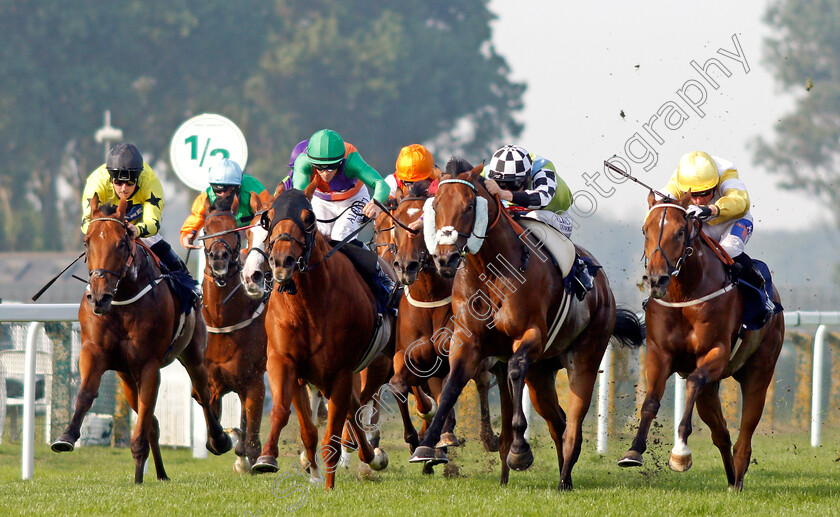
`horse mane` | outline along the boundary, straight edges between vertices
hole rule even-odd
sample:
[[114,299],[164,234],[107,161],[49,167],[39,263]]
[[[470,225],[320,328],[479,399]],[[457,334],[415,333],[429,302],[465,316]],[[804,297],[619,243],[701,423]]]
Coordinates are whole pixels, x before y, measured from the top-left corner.
[[98,208],[102,215],[106,217],[113,215],[117,212],[118,206],[114,205],[110,203],[106,203],[98,207]]
[[234,196],[229,196],[225,198],[217,197],[214,202],[210,204],[208,212],[221,211],[219,212],[231,211],[234,200]]
[[428,190],[431,184],[431,180],[421,180],[413,183],[408,189],[407,195],[411,197],[429,197]]
[[446,164],[444,173],[449,176],[456,177],[458,174],[472,170],[474,168],[465,158],[452,156]]

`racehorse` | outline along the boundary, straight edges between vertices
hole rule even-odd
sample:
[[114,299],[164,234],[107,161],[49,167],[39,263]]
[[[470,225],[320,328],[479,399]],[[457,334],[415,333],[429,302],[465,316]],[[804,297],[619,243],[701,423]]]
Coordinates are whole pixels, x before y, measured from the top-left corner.
[[[412,184],[405,196],[398,190],[396,205],[387,221],[391,225],[378,224],[377,240],[388,241],[394,268],[401,283],[406,287],[400,303],[394,360],[394,375],[389,382],[392,387],[405,396],[409,386],[418,386],[427,382],[435,399],[439,399],[443,381],[449,372],[449,366],[440,343],[434,343],[435,332],[444,328],[451,330],[451,302],[453,281],[438,274],[422,236],[408,225],[422,217],[424,203],[428,197],[428,181],[420,181]],[[498,439],[493,432],[490,422],[488,396],[490,375],[488,371],[496,359],[488,358],[474,379],[479,396],[480,414],[480,437],[486,451],[498,451]],[[441,435],[441,445],[451,446],[460,444],[454,434],[455,414],[453,410],[445,421]],[[420,444],[416,432],[411,436],[407,435],[413,450]]]
[[[558,489],[573,489],[571,471],[580,453],[582,438],[582,422],[589,406],[600,362],[612,335],[628,346],[641,346],[643,327],[633,313],[625,309],[617,310],[608,280],[603,273],[595,276],[593,289],[580,301],[564,287],[563,276],[552,261],[501,205],[500,199],[489,194],[480,175],[483,166],[473,167],[461,158],[453,158],[448,163],[431,206],[435,214],[424,213],[427,235],[438,272],[455,279],[452,294],[453,330],[449,335],[449,353],[450,373],[442,393],[438,412],[411,461],[424,461],[435,458],[434,448],[439,436],[444,416],[452,408],[467,380],[476,374],[483,359],[493,356],[507,359],[507,380],[499,383],[502,397],[502,430],[500,440],[500,454],[503,464],[501,484],[508,483],[508,467],[522,471],[531,465],[533,456],[524,435],[527,423],[521,405],[524,382],[528,384],[534,409],[546,420],[556,447],[560,476]],[[556,372],[565,366],[570,380],[568,415],[560,407],[555,389]],[[581,247],[576,247],[576,253],[595,262],[593,257]]]
[[[263,231],[262,239],[267,239],[266,251],[277,291],[271,294],[266,311],[267,351],[267,368],[273,401],[270,434],[253,469],[259,472],[277,472],[278,437],[290,415],[289,405],[299,386],[299,379],[313,383],[329,400],[328,420],[321,450],[326,472],[325,490],[333,488],[342,432],[346,421],[353,433],[353,440],[358,447],[360,459],[376,471],[387,466],[387,457],[381,449],[371,447],[356,416],[361,402],[353,389],[354,372],[362,369],[379,348],[375,346],[389,340],[392,324],[391,315],[383,315],[380,331],[374,296],[349,259],[342,252],[328,257],[330,246],[317,230],[315,216],[310,203],[316,184],[314,180],[304,192],[293,189],[286,192],[281,186],[270,207],[261,217],[262,227],[251,229],[252,234]],[[315,436],[306,436],[304,442],[309,458],[314,457]]]
[[[763,412],[767,389],[772,379],[784,336],[783,314],[775,313],[761,329],[746,331],[742,336],[743,295],[730,281],[723,261],[727,259],[702,232],[702,223],[687,215],[686,209],[690,202],[690,193],[678,201],[657,201],[653,193],[648,196],[649,210],[644,223],[646,270],[643,281],[650,286],[651,298],[646,308],[647,342],[645,361],[647,392],[642,408],[639,429],[629,450],[619,462],[621,466],[641,466],[649,428],[658,411],[667,379],[674,371],[686,378],[686,405],[678,429],[678,440],[671,452],[668,464],[674,470],[682,472],[690,468],[693,460],[686,441],[692,431],[692,415],[695,404],[701,418],[710,427],[713,443],[720,450],[729,487],[740,491],[750,461],[752,436]],[[743,399],[739,436],[733,449],[719,399],[720,380],[731,376],[740,383]],[[773,301],[780,303],[778,292],[774,288]]]
[[265,302],[250,298],[243,292],[239,281],[241,238],[240,232],[226,232],[238,226],[236,214],[239,206],[239,199],[218,198],[214,204],[205,201],[203,234],[211,237],[203,239],[205,260],[203,287],[204,297],[203,313],[208,332],[205,364],[208,369],[212,408],[221,416],[221,400],[226,393],[235,392],[241,401],[240,431],[242,439],[238,441],[235,450],[237,457],[234,470],[241,473],[248,472],[259,455],[261,444],[259,436],[265,392],[263,377],[266,367]]
[[162,276],[156,257],[137,239],[132,238],[125,217],[127,201],[121,201],[115,212],[110,204],[99,207],[99,198],[95,195],[91,201],[91,221],[84,240],[90,279],[79,309],[82,345],[79,362],[81,382],[73,416],[66,430],[50,447],[56,452],[70,452],[79,438],[82,421],[97,395],[102,375],[106,370],[115,370],[122,379],[129,404],[138,416],[130,447],[135,463],[135,483],[142,483],[145,463],[151,449],[158,480],[167,480],[159,448],[159,425],[153,413],[160,381],[159,370],[177,358],[188,372],[193,384],[193,396],[203,408],[208,432],[207,449],[218,456],[231,449],[231,441],[220,425],[216,413],[211,406],[207,372],[204,362],[206,330],[202,315],[194,311],[179,316],[179,299]]

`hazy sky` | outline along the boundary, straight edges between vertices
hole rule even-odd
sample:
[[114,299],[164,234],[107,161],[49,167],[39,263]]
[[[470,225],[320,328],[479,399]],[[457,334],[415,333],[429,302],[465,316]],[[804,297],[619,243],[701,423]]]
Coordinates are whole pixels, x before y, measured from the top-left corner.
[[[762,61],[762,42],[771,32],[762,21],[767,1],[734,2],[730,1],[627,1],[559,2],[543,0],[491,0],[489,8],[500,17],[493,25],[496,50],[507,59],[515,80],[528,82],[523,118],[525,130],[518,144],[553,161],[573,192],[589,192],[576,197],[584,212],[593,208],[601,215],[628,222],[641,221],[646,209],[646,190],[628,181],[617,185],[603,173],[603,160],[616,154],[625,158],[634,153],[642,164],[628,160],[634,175],[657,189],[666,183],[682,154],[697,148],[734,162],[749,190],[757,232],[763,227],[791,229],[831,224],[826,210],[803,195],[775,187],[780,178],[752,164],[753,153],[747,146],[759,135],[772,138],[774,122],[792,109],[794,95],[805,95],[805,78],[800,92],[783,93]],[[690,64],[694,60],[700,68],[708,65],[709,75],[705,78]],[[731,74],[727,77],[710,59],[714,58]],[[667,114],[672,128],[664,127]]]

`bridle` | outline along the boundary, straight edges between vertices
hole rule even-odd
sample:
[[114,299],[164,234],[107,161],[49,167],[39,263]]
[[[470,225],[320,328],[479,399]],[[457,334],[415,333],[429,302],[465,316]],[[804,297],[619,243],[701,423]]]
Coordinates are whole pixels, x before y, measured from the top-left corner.
[[[205,245],[204,249],[205,261],[209,266],[214,248],[221,247],[229,253],[230,258],[228,261],[228,271],[226,276],[220,276],[216,274],[214,270],[210,267],[212,281],[219,287],[223,287],[227,285],[227,281],[233,276],[238,274],[242,267],[239,261],[239,254],[241,247],[241,234],[237,231],[235,234],[238,241],[233,249],[225,240],[220,238],[212,241],[209,246]],[[205,227],[206,221],[213,217],[218,216],[227,215],[233,217],[236,223],[236,215],[229,211],[215,212],[209,214],[205,219]]]
[[686,259],[694,253],[694,248],[690,245],[699,233],[698,227],[694,224],[695,220],[687,215],[684,230],[685,239],[682,245],[683,249],[681,255],[673,265],[667,255],[661,247],[661,244],[668,208],[674,208],[687,214],[687,209],[680,205],[672,203],[660,203],[652,206],[649,210],[646,220],[655,209],[659,208],[663,208],[662,215],[659,225],[659,231],[656,248],[650,255],[644,257],[645,268],[647,268],[649,262],[657,252],[663,257],[666,263],[667,269],[669,275],[675,277],[679,274]]
[[[418,261],[422,270],[429,269],[435,269],[433,258],[424,244],[421,248],[421,253]],[[388,212],[389,217],[395,222],[394,226],[379,231],[393,231],[396,235],[396,227],[399,227],[406,231],[410,234],[415,236],[419,234],[420,230],[414,230],[404,223]],[[412,196],[402,198],[394,209],[395,212],[404,202],[417,201],[424,203],[428,197]],[[396,255],[399,251],[396,242],[393,238],[387,245],[392,252]],[[377,244],[377,246],[382,246],[386,244]],[[422,212],[422,203],[419,210]]]
[[[463,261],[467,254],[467,241],[472,237],[482,240],[486,239],[488,232],[499,220],[501,212],[497,209],[497,213],[493,223],[487,227],[483,236],[476,235],[474,232],[477,219],[476,211],[477,205],[476,198],[479,196],[477,187],[472,182],[456,178],[452,179],[441,180],[438,184],[438,195],[442,186],[448,184],[462,184],[467,186],[473,191],[474,196],[471,202],[471,207],[473,214],[470,230],[466,233],[456,230],[457,235],[465,239],[463,246],[459,247],[455,246],[460,256],[460,260]],[[435,204],[439,198],[436,194]]]
[[[105,278],[109,274],[115,277],[116,281],[111,291],[111,295],[115,295],[119,287],[121,281],[133,263],[135,258],[135,249],[134,242],[129,236],[128,226],[123,220],[110,217],[95,218],[90,220],[90,224],[100,221],[109,221],[118,223],[125,231],[122,237],[125,243],[123,254],[121,261],[121,268],[119,272],[102,268],[89,269],[89,281],[100,277]],[[87,255],[85,260],[87,261]]]

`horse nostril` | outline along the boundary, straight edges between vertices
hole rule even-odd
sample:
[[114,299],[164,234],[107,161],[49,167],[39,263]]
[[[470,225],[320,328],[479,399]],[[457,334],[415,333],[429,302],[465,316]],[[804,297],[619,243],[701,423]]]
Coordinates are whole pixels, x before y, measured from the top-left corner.
[[668,276],[667,276],[662,275],[656,282],[659,287],[664,287],[668,285],[669,280]]
[[262,282],[263,276],[262,272],[261,271],[257,271],[252,274],[252,280],[254,283],[258,283]]
[[419,261],[411,261],[406,268],[406,271],[412,273],[416,272],[420,269],[420,265]]
[[393,261],[393,265],[394,269],[399,270],[401,267],[400,261],[396,259]]
[[293,267],[295,261],[294,257],[290,256],[286,256],[283,262],[283,267],[288,269],[289,268]]

